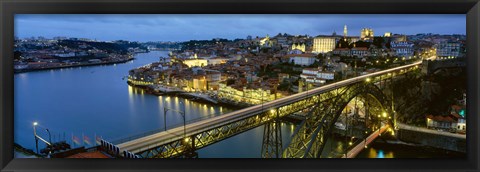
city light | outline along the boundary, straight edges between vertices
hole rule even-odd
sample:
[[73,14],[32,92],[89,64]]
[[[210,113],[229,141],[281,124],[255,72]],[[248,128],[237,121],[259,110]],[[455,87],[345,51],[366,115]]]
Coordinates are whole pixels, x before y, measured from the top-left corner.
[[[130,135],[108,125],[92,130],[79,131],[76,123],[71,123],[72,127],[55,126],[61,119],[49,117],[65,115],[55,111],[37,112],[42,114],[54,113],[39,117],[32,113],[24,122],[31,122],[32,117],[36,117],[32,128],[36,137],[44,136],[45,128],[51,128],[54,140],[59,142],[60,132],[67,132],[66,142],[70,141],[68,133],[72,133],[72,141],[76,142],[79,132],[88,139],[95,132],[105,134],[100,151],[108,149],[116,157],[124,151],[124,156],[138,155],[143,157],[185,156],[198,152],[202,148],[241,134],[250,128],[261,128],[264,132],[255,132],[256,140],[263,138],[288,136],[286,141],[278,140],[280,147],[287,145],[280,156],[285,157],[303,156],[309,152],[296,153],[304,148],[332,148],[329,156],[336,157],[340,153],[349,158],[357,156],[358,151],[379,152],[375,143],[381,139],[387,144],[397,140],[396,131],[413,128],[417,132],[431,129],[434,133],[461,134],[455,128],[466,127],[465,117],[466,97],[446,100],[451,104],[438,103],[438,114],[424,114],[431,111],[430,106],[424,107],[426,101],[437,97],[416,100],[418,94],[411,94],[426,83],[437,82],[436,68],[443,68],[441,62],[460,60],[465,54],[439,53],[447,50],[438,45],[440,41],[459,41],[461,52],[465,51],[464,38],[454,35],[450,36],[402,33],[391,35],[386,39],[373,35],[373,31],[368,30],[361,36],[348,36],[332,35],[310,36],[306,34],[295,37],[286,33],[271,37],[254,35],[246,39],[229,40],[220,35],[212,40],[188,41],[188,34],[185,42],[155,42],[131,44],[126,53],[135,58],[140,45],[148,51],[131,65],[119,64],[115,69],[116,74],[108,77],[122,80],[122,87],[115,82],[111,93],[106,91],[97,95],[87,92],[92,101],[78,101],[80,107],[101,108],[81,115],[87,121],[91,119],[100,124],[112,123],[111,118],[95,118],[97,114],[116,114],[112,121],[119,124],[127,130],[144,132],[153,128],[165,128],[165,130],[148,132],[134,137],[107,140],[119,135],[125,136]],[[78,46],[59,49],[55,42],[43,45],[45,49],[27,52],[29,45],[38,41],[16,47],[23,55],[15,61],[16,68],[47,63],[57,64],[51,60],[69,53],[78,54],[87,52],[93,57],[121,58],[116,50],[103,51],[97,46],[84,41],[78,43],[73,39],[68,42]],[[123,113],[122,109],[96,106],[104,102],[94,97],[113,97],[109,94],[126,96],[115,96],[120,100],[110,99],[113,104],[122,104],[122,97],[128,98],[128,111]],[[79,69],[92,78],[100,76],[100,81],[104,79],[105,73],[95,67]],[[74,58],[57,58],[59,65],[75,62]],[[77,83],[87,83],[89,88],[99,88],[98,83],[82,80]],[[91,149],[90,145],[74,143],[75,149],[83,145],[86,151]],[[466,93],[461,87],[456,87],[455,94]],[[423,109],[418,113],[409,114],[408,109]],[[438,61],[421,60],[432,58],[439,54]],[[55,98],[67,93],[57,90]],[[239,144],[249,144],[250,138],[242,140]],[[361,143],[367,149],[372,142],[372,150],[362,150]],[[316,142],[303,138],[316,136]],[[439,122],[450,121],[448,128]],[[438,83],[439,90],[444,91],[442,82]],[[394,153],[400,157],[403,153],[401,149]],[[230,155],[226,150],[214,148],[218,152],[223,151]],[[117,88],[128,87],[120,93]],[[44,107],[37,103],[33,108]],[[439,47],[435,53],[431,47]],[[181,117],[184,125],[178,125]],[[263,139],[269,145],[271,140]],[[158,120],[159,113],[164,119]],[[91,60],[102,60],[107,58],[99,58]],[[37,121],[42,121],[41,127]]]

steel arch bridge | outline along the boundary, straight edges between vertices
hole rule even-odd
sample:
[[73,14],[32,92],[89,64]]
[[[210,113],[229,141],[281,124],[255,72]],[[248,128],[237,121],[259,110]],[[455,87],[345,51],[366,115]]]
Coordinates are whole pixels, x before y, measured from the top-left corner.
[[379,121],[383,120],[388,122],[392,127],[394,122],[391,116],[393,113],[391,100],[387,97],[381,89],[374,84],[366,82],[367,83],[358,83],[342,88],[337,89],[327,93],[330,98],[332,94],[336,96],[321,102],[317,102],[315,106],[310,110],[306,118],[296,130],[290,143],[280,156],[283,158],[320,158],[325,144],[333,129],[335,123],[342,114],[342,112],[349,102],[350,102],[355,98],[362,98],[367,105],[366,108],[367,114],[366,112],[365,120],[374,121]]
[[[118,150],[116,156],[123,157],[118,152],[135,155],[134,157],[145,158],[159,158],[196,157],[195,151],[228,138],[260,126],[265,126],[262,148],[262,157],[267,158],[295,157],[302,158],[314,158],[319,157],[325,145],[327,135],[332,132],[332,127],[341,114],[344,107],[353,99],[362,98],[368,106],[366,111],[369,115],[368,119],[372,121],[379,121],[380,116],[388,115],[387,121],[394,124],[393,104],[387,93],[384,93],[392,81],[399,77],[407,76],[413,71],[418,71],[418,66],[420,62],[385,70],[348,79],[279,99],[260,105],[250,107],[186,125],[186,135],[181,134],[184,132],[183,126],[159,132],[131,140],[124,141],[117,144]],[[305,110],[310,109],[308,116],[296,130],[295,135],[288,146],[284,150],[282,146],[281,133],[279,120],[294,113]]]

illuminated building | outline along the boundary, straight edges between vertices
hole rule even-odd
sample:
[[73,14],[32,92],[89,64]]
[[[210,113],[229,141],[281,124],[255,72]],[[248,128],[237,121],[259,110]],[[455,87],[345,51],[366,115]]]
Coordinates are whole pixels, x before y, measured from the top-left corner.
[[220,83],[219,86],[219,92],[218,94],[220,98],[225,99],[232,101],[237,102],[252,104],[261,104],[263,100],[264,103],[270,101],[271,101],[284,96],[280,93],[275,93],[270,90],[271,89],[255,88],[248,88],[244,86],[243,87],[239,86],[238,87],[232,86],[228,86],[224,83]]
[[202,67],[208,65],[208,60],[201,58],[197,58],[193,59],[187,59],[182,62],[189,67],[196,67],[194,66]]
[[315,53],[327,53],[334,50],[336,45],[336,38],[331,36],[317,36],[319,37],[315,37],[313,41],[313,48],[312,52]]
[[270,39],[269,35],[267,34],[268,35],[264,38],[260,40],[260,45],[263,47],[271,47],[273,43]]
[[346,34],[348,33],[347,30],[347,25],[344,25],[344,29],[343,34],[345,40],[348,35]]
[[386,32],[384,35],[384,37],[391,37],[392,35],[392,33],[390,32]]
[[363,28],[361,31],[361,40],[373,40],[374,34],[373,29],[369,28]]
[[306,47],[304,43],[296,43],[292,44],[292,46],[291,50],[301,50],[299,51],[305,52],[305,47]]
[[229,60],[228,58],[220,57],[215,57],[213,58],[207,59],[208,63],[208,65],[215,65],[224,64]]
[[206,91],[207,89],[206,77],[204,76],[195,76],[193,79],[193,86],[192,88],[196,91]]

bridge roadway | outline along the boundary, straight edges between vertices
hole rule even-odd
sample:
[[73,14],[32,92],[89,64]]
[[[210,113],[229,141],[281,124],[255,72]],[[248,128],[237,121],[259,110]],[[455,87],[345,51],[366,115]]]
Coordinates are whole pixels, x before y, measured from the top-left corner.
[[368,136],[364,141],[360,140],[361,142],[349,150],[347,154],[342,154],[344,155],[340,158],[354,158],[365,148],[373,142],[376,138],[380,137],[381,134],[385,133],[390,126],[389,125],[385,125]]
[[184,135],[183,126],[171,129],[133,140],[128,141],[117,145],[121,152],[126,150],[136,154],[137,153],[175,141],[185,139],[186,143],[188,141],[186,138],[195,135],[226,125],[235,121],[238,121],[249,118],[261,113],[290,104],[294,103],[312,96],[320,94],[355,83],[367,80],[369,78],[385,75],[389,73],[406,71],[423,63],[420,61],[414,63],[389,69],[376,72],[344,80],[323,86],[310,90],[285,97],[276,100],[246,108],[225,114],[200,121],[192,123],[186,125],[186,137]]

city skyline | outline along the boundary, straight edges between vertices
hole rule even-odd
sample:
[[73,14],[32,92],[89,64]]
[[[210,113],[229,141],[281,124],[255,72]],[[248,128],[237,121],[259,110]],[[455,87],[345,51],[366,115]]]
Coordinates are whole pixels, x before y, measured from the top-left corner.
[[249,35],[262,37],[266,35],[274,36],[279,33],[286,33],[294,35],[308,35],[312,36],[323,35],[331,35],[334,31],[339,35],[343,35],[343,25],[348,25],[348,36],[359,36],[361,28],[373,28],[375,36],[382,35],[386,32],[391,32],[395,34],[413,34],[424,33],[447,34],[466,34],[466,19],[464,14],[408,15],[326,15],[322,14],[314,15],[211,15],[188,15],[180,14],[158,15],[136,15],[126,14],[104,15],[94,15],[90,14],[70,15],[49,14],[41,15],[37,14],[31,15],[22,14],[15,17],[15,36],[22,38],[42,36],[49,38],[60,36],[96,39],[103,41],[124,40],[144,42],[153,41],[177,41],[200,40],[209,40],[213,38],[244,39]]

